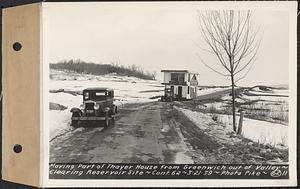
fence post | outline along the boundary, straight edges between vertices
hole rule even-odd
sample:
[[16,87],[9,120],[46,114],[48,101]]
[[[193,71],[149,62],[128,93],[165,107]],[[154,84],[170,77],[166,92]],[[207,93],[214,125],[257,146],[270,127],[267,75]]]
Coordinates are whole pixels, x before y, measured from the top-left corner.
[[238,130],[237,134],[241,134],[242,132],[243,123],[244,111],[242,110],[240,110],[240,117],[239,121]]

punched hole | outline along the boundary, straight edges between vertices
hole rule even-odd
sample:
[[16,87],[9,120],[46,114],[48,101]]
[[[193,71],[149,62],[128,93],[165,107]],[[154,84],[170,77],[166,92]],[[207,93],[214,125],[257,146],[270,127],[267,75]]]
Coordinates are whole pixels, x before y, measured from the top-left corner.
[[21,43],[17,42],[16,41],[13,45],[13,49],[16,51],[20,51],[22,47]]
[[13,148],[14,152],[16,153],[20,153],[22,150],[22,146],[19,144],[15,144]]

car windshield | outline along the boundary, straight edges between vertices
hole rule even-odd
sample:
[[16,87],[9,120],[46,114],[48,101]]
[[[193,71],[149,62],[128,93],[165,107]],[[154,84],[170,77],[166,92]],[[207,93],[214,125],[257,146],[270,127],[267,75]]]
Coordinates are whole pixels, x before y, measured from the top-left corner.
[[105,100],[106,98],[106,91],[87,91],[89,92],[85,92],[84,95],[84,100]]

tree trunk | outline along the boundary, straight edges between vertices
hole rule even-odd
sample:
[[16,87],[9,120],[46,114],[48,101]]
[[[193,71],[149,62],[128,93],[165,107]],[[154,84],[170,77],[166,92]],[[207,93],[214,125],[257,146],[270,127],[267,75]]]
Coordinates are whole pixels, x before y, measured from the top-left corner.
[[240,116],[238,129],[237,134],[242,134],[243,121],[244,115],[244,111],[240,111]]
[[236,131],[236,118],[235,103],[235,92],[234,88],[235,90],[234,77],[232,73],[231,76],[231,87],[232,91],[231,89],[232,97],[232,106],[233,122],[233,129],[235,133]]

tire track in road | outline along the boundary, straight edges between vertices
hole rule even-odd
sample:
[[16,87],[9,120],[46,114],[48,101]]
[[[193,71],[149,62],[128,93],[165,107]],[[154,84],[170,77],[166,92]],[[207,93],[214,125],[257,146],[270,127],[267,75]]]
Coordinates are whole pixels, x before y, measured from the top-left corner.
[[164,158],[163,155],[163,151],[167,146],[160,142],[160,138],[163,137],[160,132],[161,125],[160,110],[157,105],[152,103],[133,108],[125,109],[125,112],[127,112],[127,116],[122,116],[115,124],[114,128],[111,130],[110,135],[104,136],[102,145],[88,152],[94,155],[90,162],[106,162],[115,163],[119,162],[130,163],[162,163]]

